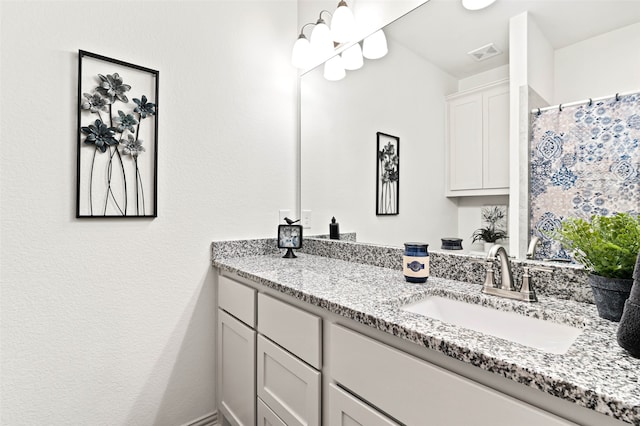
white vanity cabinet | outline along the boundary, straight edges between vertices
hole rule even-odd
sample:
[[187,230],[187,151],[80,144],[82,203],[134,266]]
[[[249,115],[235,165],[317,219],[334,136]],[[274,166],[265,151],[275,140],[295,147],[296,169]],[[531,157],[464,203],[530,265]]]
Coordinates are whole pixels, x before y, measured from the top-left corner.
[[508,195],[509,185],[509,128],[510,106],[509,85],[506,79],[480,88],[454,94],[447,97],[447,196]]
[[236,426],[257,425],[321,426],[322,319],[303,310],[270,296],[227,276],[219,274],[218,279],[218,337],[217,360],[219,407],[223,419],[222,423]]
[[574,424],[544,411],[420,359],[407,354],[341,326],[330,325],[330,338],[329,360],[332,379],[374,406],[406,425],[467,425],[471,424],[535,426],[542,425],[557,426]]
[[420,425],[452,426],[474,424],[534,426],[563,426],[579,424],[591,426],[618,425],[619,421],[531,388],[362,324],[245,279],[219,274],[218,344],[218,405],[223,425],[298,426],[375,426]]
[[226,422],[235,426],[251,426],[255,424],[256,414],[256,345],[255,316],[255,300],[256,290],[220,275],[218,291],[217,362],[218,381],[219,409]]

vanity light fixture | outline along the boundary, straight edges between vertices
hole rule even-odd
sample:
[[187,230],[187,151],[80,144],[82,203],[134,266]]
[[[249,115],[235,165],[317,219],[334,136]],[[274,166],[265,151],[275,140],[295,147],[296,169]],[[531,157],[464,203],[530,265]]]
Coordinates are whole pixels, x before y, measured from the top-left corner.
[[356,43],[352,46],[351,46],[345,50],[341,53],[343,65],[346,70],[355,70],[360,69],[363,65],[363,56],[361,47],[359,43]]
[[325,62],[324,67],[324,72],[323,74],[325,79],[331,81],[337,81],[343,79],[346,75],[345,69],[341,55],[336,55]]
[[313,23],[306,23],[302,28],[300,34],[293,47],[291,61],[293,66],[301,69],[305,69],[311,66],[312,59],[313,59],[312,55],[313,53],[311,49],[310,42],[304,34],[304,29],[309,25],[316,25]]
[[[300,69],[308,69],[325,61],[323,75],[327,80],[334,81],[344,78],[347,70],[356,70],[361,68],[364,62],[363,58],[372,59],[378,59],[384,57],[388,51],[386,36],[381,29],[364,39],[362,45],[358,42],[350,46],[347,44],[355,41],[356,33],[355,19],[345,0],[340,0],[336,10],[333,14],[326,10],[321,11],[316,23],[308,23],[303,26],[293,47],[291,61],[294,66]],[[315,25],[308,40],[304,33],[304,29],[310,25]],[[326,23],[323,17],[323,12],[331,15],[331,29]],[[339,44],[343,49],[340,54],[336,55],[336,48]]]
[[323,60],[334,53],[334,43],[332,37],[331,30],[322,17],[323,12],[329,13],[328,11],[324,10],[320,12],[319,17],[311,34],[310,43],[313,56],[314,54],[314,59]]
[[386,37],[382,29],[381,29],[364,39],[362,49],[364,57],[368,59],[378,59],[383,57],[387,54],[388,50]]
[[487,7],[494,3],[497,0],[462,0],[462,4],[465,9],[470,10],[479,10]]
[[[301,69],[307,69],[315,64],[323,62],[327,58],[334,54],[336,45],[338,44],[351,42],[355,40],[356,28],[355,19],[345,0],[341,0],[338,4],[337,8],[333,14],[326,10],[322,10],[319,15],[317,22],[305,24],[302,28],[293,48],[291,61],[294,66]],[[308,40],[304,33],[304,29],[309,25],[315,25]],[[323,13],[329,14],[331,18],[331,29],[323,18]]]
[[341,0],[338,4],[337,10],[333,13],[331,23],[331,31],[333,36],[333,40],[338,43],[347,43],[353,41],[355,37],[355,19],[352,11],[348,8],[347,3],[343,0]]

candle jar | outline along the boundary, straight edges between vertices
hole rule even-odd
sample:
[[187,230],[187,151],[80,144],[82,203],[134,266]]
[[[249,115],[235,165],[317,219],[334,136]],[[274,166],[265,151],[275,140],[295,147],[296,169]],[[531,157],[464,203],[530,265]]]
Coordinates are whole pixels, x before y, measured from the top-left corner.
[[412,242],[408,243],[404,243],[405,248],[403,258],[403,271],[406,281],[413,283],[425,283],[429,275],[429,261],[428,244],[423,243]]

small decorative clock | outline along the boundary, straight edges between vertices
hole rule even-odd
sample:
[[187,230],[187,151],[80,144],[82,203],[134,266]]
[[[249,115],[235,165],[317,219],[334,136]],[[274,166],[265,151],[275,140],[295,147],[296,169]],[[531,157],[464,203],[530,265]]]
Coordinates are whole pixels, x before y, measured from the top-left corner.
[[293,249],[298,249],[302,247],[303,229],[301,225],[286,224],[278,225],[278,236],[277,240],[278,244],[278,248],[284,248],[288,249],[283,258],[295,258],[298,257],[294,254]]

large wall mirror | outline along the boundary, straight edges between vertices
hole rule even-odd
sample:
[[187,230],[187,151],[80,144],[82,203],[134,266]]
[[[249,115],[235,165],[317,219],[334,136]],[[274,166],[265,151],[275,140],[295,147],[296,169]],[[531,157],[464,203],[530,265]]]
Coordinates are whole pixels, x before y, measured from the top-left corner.
[[[311,211],[311,227],[305,234],[327,234],[331,218],[335,216],[343,232],[356,232],[360,242],[399,246],[408,241],[423,241],[430,244],[430,249],[439,249],[443,237],[462,237],[464,249],[476,251],[482,248],[471,244],[471,233],[481,225],[481,210],[485,205],[509,205],[509,221],[522,221],[527,216],[515,210],[527,209],[525,196],[515,203],[506,192],[496,191],[488,196],[446,197],[446,96],[510,78],[509,26],[510,19],[527,11],[553,52],[552,89],[538,102],[550,105],[571,102],[640,88],[640,59],[637,48],[640,38],[640,3],[629,1],[580,1],[576,0],[538,1],[498,0],[487,9],[473,12],[463,9],[459,0],[430,0],[384,27],[390,52],[383,59],[366,60],[362,69],[351,71],[340,81],[325,81],[321,65],[301,75],[301,137],[300,208]],[[400,154],[399,211],[397,215],[376,215],[377,131],[399,138]],[[467,53],[491,43],[503,53],[478,62]],[[619,43],[602,47],[602,36],[613,33]],[[509,183],[513,199],[514,189],[528,188],[513,177]],[[624,66],[636,69],[621,76],[618,71]],[[519,237],[525,245],[528,235],[523,232]],[[625,51],[624,58],[611,57]],[[354,10],[358,19],[356,0]]]

